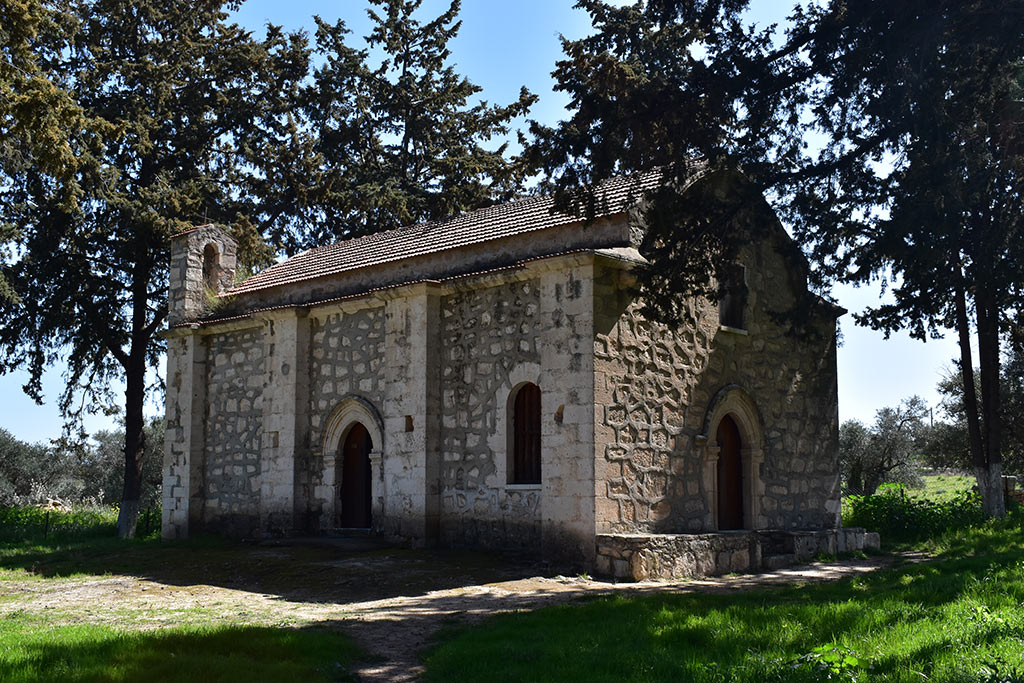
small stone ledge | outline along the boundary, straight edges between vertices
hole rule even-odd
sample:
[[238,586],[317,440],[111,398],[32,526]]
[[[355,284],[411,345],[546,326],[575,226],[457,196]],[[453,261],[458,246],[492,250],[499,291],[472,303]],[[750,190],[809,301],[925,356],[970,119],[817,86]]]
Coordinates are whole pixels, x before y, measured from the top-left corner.
[[719,575],[735,572],[746,572],[777,569],[797,562],[810,560],[820,555],[833,555],[844,552],[879,548],[879,535],[860,528],[841,528],[820,530],[782,530],[732,531],[703,534],[599,534],[596,539],[596,573],[614,578],[635,581],[654,579],[680,579]]

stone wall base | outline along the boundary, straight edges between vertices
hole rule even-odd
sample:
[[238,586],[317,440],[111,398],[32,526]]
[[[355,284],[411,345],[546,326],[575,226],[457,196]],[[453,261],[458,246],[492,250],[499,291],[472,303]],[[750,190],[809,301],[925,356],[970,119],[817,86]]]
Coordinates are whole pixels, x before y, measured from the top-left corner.
[[596,570],[598,574],[619,579],[638,581],[653,579],[680,579],[776,569],[826,554],[833,555],[844,552],[879,548],[879,534],[858,527],[820,530],[781,530],[733,531],[703,534],[601,534],[597,536]]

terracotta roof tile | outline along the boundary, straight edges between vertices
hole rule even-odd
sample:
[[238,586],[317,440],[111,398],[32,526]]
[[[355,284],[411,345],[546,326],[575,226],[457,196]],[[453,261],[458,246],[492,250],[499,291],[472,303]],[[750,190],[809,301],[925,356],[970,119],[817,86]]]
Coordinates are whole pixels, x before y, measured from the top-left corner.
[[[579,217],[561,212],[552,212],[553,198],[549,196],[537,196],[476,210],[448,219],[423,223],[342,241],[327,246],[310,249],[253,276],[227,291],[222,296],[243,294],[477,244],[579,221]],[[613,178],[600,184],[597,189],[598,206],[596,217],[607,216],[625,211],[639,193],[656,187],[662,177],[659,171],[638,176]]]

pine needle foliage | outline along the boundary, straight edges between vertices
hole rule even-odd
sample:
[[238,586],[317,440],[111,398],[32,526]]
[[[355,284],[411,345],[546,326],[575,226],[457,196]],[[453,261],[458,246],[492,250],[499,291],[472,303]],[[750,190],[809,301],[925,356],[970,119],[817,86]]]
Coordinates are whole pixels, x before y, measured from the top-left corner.
[[[880,283],[892,300],[856,314],[857,321],[888,333],[902,329],[921,340],[952,328],[960,341],[972,459],[987,514],[1001,516],[1000,338],[1019,316],[1024,286],[1024,45],[1021,39],[1023,0],[832,1],[794,6],[785,32],[775,41],[771,28],[757,28],[744,20],[747,0],[647,0],[620,7],[598,0],[580,0],[576,5],[590,14],[596,31],[588,38],[563,42],[565,57],[556,67],[557,87],[571,95],[569,118],[552,128],[534,123],[531,155],[566,206],[586,207],[587,187],[611,175],[662,167],[672,181],[668,190],[649,197],[647,244],[653,264],[640,272],[640,290],[653,314],[674,321],[686,296],[712,296],[742,244],[763,235],[765,219],[750,221],[751,211],[766,196],[789,225],[814,267],[803,272],[820,292],[833,282]],[[972,337],[979,349],[980,397],[974,395]]]
[[[305,74],[309,51],[302,38],[271,29],[263,41],[225,20],[233,5],[214,0],[183,4],[166,1],[84,0],[46,7],[63,22],[62,47],[43,54],[37,65],[41,77],[60,87],[91,125],[83,129],[65,128],[62,135],[76,158],[70,178],[65,165],[4,159],[0,204],[17,237],[5,260],[3,274],[19,298],[0,308],[0,371],[21,367],[31,374],[25,392],[41,401],[43,369],[61,359],[66,365],[66,388],[57,403],[73,423],[84,411],[111,410],[117,400],[109,387],[117,380],[125,381],[125,477],[119,531],[132,536],[140,493],[141,459],[145,450],[143,413],[147,370],[157,365],[163,347],[156,334],[165,319],[169,237],[201,217],[229,223],[241,213],[258,217],[266,213],[265,202],[253,192],[253,179],[260,175],[250,153],[270,148],[287,124],[287,101]],[[70,191],[78,200],[71,205],[65,199]]]
[[[0,255],[0,373],[23,368],[31,375],[24,391],[41,402],[43,370],[57,363],[66,364],[65,389],[57,403],[74,430],[84,412],[112,412],[125,405],[125,479],[119,533],[134,534],[144,448],[143,407],[147,391],[147,371],[157,366],[164,347],[158,335],[166,316],[170,237],[185,228],[211,222],[228,225],[239,243],[239,265],[250,272],[284,255],[339,239],[446,216],[508,199],[522,191],[527,166],[490,140],[508,132],[511,120],[526,113],[536,98],[524,89],[519,99],[505,107],[477,99],[481,90],[455,71],[447,44],[460,29],[458,0],[437,18],[424,22],[419,17],[420,0],[368,0],[374,25],[366,45],[384,55],[379,64],[371,63],[368,50],[347,46],[347,27],[318,20],[315,37],[268,24],[260,38],[228,20],[240,3],[222,0],[0,0]],[[123,398],[110,390],[119,380],[126,384]]]

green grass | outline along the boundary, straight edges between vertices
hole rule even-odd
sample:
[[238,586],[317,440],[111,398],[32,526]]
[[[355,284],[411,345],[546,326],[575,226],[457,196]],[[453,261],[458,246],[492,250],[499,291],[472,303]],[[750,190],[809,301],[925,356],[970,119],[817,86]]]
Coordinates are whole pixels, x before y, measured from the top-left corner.
[[[91,506],[79,506],[68,511],[27,507],[0,507],[0,543],[102,538],[115,536],[118,511],[116,507]],[[137,526],[137,537],[155,538],[159,535],[160,509],[147,509],[140,513]]]
[[849,527],[863,527],[881,534],[884,549],[909,549],[926,546],[934,540],[951,531],[982,523],[984,516],[980,499],[973,492],[961,493],[956,497],[942,501],[907,496],[902,487],[888,487],[879,488],[879,493],[868,496],[848,496],[843,512],[843,525]]
[[[140,515],[139,537],[131,540],[118,539],[116,535],[117,509],[89,506],[65,512],[28,507],[18,508],[0,508],[0,579],[37,580],[41,581],[51,577],[78,578],[115,573],[138,574],[171,558],[157,549],[167,546],[159,542],[159,511],[149,511],[148,525]],[[144,538],[142,531],[148,527],[151,532]]]
[[153,631],[127,631],[92,625],[55,626],[44,619],[13,613],[0,621],[0,679],[8,683],[39,682],[201,681],[205,683],[236,681],[327,681],[350,680],[347,667],[357,654],[355,646],[343,635],[323,630],[295,630],[251,627],[181,628]]
[[494,681],[807,681],[834,680],[893,681],[1024,681],[1024,521],[1019,514],[1010,519],[948,534],[933,543],[939,559],[921,563],[908,564],[838,583],[766,589],[730,594],[681,594],[631,598],[608,597],[584,604],[500,616],[474,627],[447,631],[426,657],[427,680]]
[[976,484],[975,478],[967,475],[939,474],[922,475],[923,487],[908,490],[908,495],[917,498],[922,498],[938,502],[945,502],[956,498],[965,493],[969,493]]
[[[143,576],[172,587],[214,582],[233,585],[241,563],[259,579],[269,572],[284,582],[295,579],[278,565],[257,569],[242,553],[243,545],[205,537],[184,542],[161,542],[155,536],[127,541],[116,538],[116,510],[93,508],[65,513],[28,508],[0,509],[0,681],[13,683],[43,681],[79,682],[162,681],[202,682],[299,681],[307,682],[349,680],[351,664],[362,654],[351,640],[339,632],[317,628],[278,628],[248,625],[245,611],[233,615],[232,624],[224,624],[206,605],[196,608],[150,608],[137,603],[120,609],[116,603],[101,606],[115,615],[117,627],[87,621],[79,610],[18,608],[25,604],[24,586],[31,585],[36,601],[57,597],[69,582],[113,576]],[[153,629],[155,623],[173,623],[174,628]],[[252,580],[247,573],[237,581]]]

